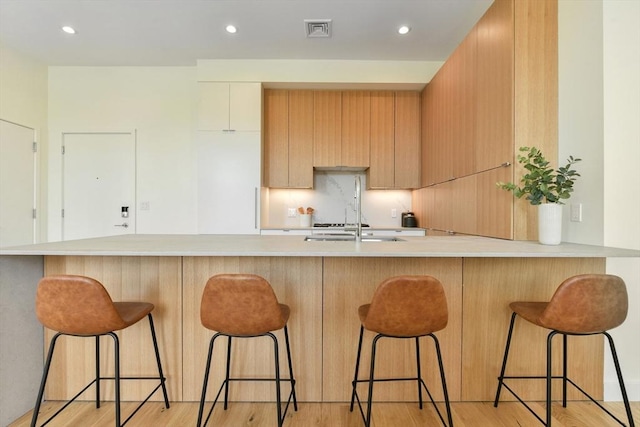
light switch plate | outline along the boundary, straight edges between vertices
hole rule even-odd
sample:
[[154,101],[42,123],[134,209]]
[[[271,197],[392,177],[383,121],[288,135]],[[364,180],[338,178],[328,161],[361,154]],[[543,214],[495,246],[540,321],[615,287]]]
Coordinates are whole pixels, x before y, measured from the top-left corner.
[[582,222],[582,204],[578,203],[579,204],[571,204],[570,211],[570,220],[574,222]]

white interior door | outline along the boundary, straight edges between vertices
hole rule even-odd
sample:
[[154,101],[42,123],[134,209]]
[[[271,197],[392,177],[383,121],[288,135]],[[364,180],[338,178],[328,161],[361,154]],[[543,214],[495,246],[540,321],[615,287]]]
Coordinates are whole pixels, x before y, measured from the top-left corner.
[[21,245],[35,243],[35,225],[34,210],[36,206],[35,153],[33,149],[34,137],[34,130],[0,119],[0,247]]
[[136,222],[135,201],[136,176],[135,133],[64,133],[63,138],[63,240],[68,240],[126,234],[135,234]]

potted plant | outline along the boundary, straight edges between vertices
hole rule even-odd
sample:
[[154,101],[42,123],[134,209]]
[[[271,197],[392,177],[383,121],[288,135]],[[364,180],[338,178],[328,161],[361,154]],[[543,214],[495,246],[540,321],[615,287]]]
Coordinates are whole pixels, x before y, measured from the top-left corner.
[[518,154],[517,161],[524,166],[526,172],[521,179],[521,186],[511,183],[498,182],[496,186],[512,192],[518,198],[526,197],[531,205],[538,205],[539,215],[539,242],[545,244],[559,244],[561,239],[562,210],[563,200],[569,199],[574,187],[574,183],[580,174],[571,167],[582,159],[569,156],[566,166],[560,167],[556,170],[551,167],[541,151],[535,147],[521,147],[519,151],[526,154]]

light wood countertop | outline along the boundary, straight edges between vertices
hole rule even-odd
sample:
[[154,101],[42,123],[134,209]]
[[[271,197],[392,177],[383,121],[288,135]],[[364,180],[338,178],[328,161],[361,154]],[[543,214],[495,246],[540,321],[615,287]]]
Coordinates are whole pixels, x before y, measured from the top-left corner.
[[138,234],[46,243],[0,249],[0,255],[74,255],[117,256],[239,256],[326,257],[473,257],[492,258],[496,257],[511,258],[515,257],[534,258],[568,258],[579,257],[596,258],[619,257],[640,257],[640,251],[636,250],[567,243],[554,246],[543,245],[532,241],[513,241],[471,236],[428,237],[417,237],[403,236],[400,242],[361,242],[304,241],[304,236],[218,235],[150,235]]

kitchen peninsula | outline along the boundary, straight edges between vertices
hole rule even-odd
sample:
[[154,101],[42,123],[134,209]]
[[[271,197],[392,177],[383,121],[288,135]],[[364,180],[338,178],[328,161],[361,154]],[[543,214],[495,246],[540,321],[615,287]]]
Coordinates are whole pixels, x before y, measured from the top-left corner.
[[[240,272],[260,274],[271,283],[279,300],[291,307],[290,334],[299,401],[348,401],[359,328],[357,307],[370,300],[377,285],[386,277],[403,274],[430,274],[441,280],[448,296],[449,325],[438,335],[441,341],[450,397],[453,401],[492,401],[509,319],[508,302],[515,300],[547,300],[563,279],[579,273],[604,273],[606,257],[640,257],[640,251],[574,244],[547,246],[528,241],[513,241],[467,236],[435,237],[404,237],[402,242],[356,242],[305,241],[302,236],[205,235],[130,235],[49,243],[1,249],[2,290],[10,289],[25,316],[16,327],[36,322],[31,298],[40,275],[77,274],[92,276],[104,284],[114,300],[143,300],[155,303],[155,316],[170,395],[172,401],[198,401],[210,332],[199,324],[200,297],[207,279],[214,274]],[[58,351],[66,354],[55,359],[47,399],[63,399],[77,390],[92,373],[92,347],[70,339]],[[603,397],[603,348],[601,336],[570,342],[574,377],[597,398]],[[533,327],[514,341],[511,365],[532,373],[543,372],[545,331]],[[135,326],[123,342],[123,373],[152,374],[153,364],[148,365],[146,328]],[[238,343],[235,357],[245,373],[261,375],[271,372],[269,341]],[[380,375],[412,374],[414,351],[410,342],[403,347],[380,345]],[[269,384],[249,384],[231,388],[231,399],[253,401],[272,399]],[[382,400],[415,400],[414,384],[399,383],[380,386],[375,395]],[[428,382],[439,399],[437,364],[427,348],[422,353]],[[523,397],[530,401],[544,396],[544,382],[528,387]],[[211,387],[217,387],[224,359],[222,350],[214,355],[216,378]],[[144,392],[127,385],[125,399],[136,399]],[[42,333],[20,338],[37,344],[43,352]],[[42,364],[42,353],[22,355]],[[25,362],[2,359],[3,365]],[[2,366],[20,373],[18,366]],[[22,397],[32,406],[32,395]],[[41,372],[36,372],[36,388]]]

